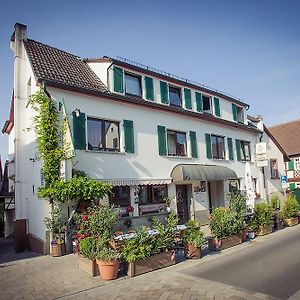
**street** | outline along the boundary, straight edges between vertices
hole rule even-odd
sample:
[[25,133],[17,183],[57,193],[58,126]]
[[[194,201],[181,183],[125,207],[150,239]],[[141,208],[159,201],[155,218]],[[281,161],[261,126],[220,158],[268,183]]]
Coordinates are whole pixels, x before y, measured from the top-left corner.
[[20,254],[9,256],[5,254],[0,255],[0,273],[1,299],[117,299],[127,299],[134,300],[157,299],[163,300],[172,299],[184,300],[209,299],[289,299],[300,299],[300,285],[299,281],[300,263],[299,246],[300,226],[298,225],[254,240],[221,252],[210,252],[199,260],[189,260],[164,269],[131,278],[124,276],[116,280],[107,282],[103,281],[98,277],[93,278],[77,268],[77,255],[67,255],[63,257],[55,258],[48,256],[31,257],[30,253]]

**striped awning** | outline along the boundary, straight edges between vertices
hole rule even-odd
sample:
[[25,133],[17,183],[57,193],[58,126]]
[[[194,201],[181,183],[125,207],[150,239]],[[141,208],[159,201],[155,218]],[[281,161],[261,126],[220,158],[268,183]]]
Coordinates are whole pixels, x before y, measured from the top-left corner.
[[179,164],[171,171],[171,176],[174,182],[178,181],[193,180],[212,181],[221,180],[236,179],[238,178],[235,172],[228,167],[212,165],[190,164]]
[[147,185],[159,185],[168,184],[172,182],[172,179],[101,179],[102,182],[108,183],[114,186],[128,186]]

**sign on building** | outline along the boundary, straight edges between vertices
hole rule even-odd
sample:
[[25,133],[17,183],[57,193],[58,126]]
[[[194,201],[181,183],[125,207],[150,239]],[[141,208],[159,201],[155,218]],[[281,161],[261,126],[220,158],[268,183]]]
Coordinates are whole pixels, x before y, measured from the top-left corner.
[[255,149],[256,149],[256,153],[255,158],[257,167],[264,167],[268,166],[268,162],[267,151],[266,142],[259,142],[261,143],[257,143]]
[[283,175],[279,177],[281,178],[280,179],[282,187],[283,188],[288,188],[289,186],[288,181],[288,177],[284,175]]
[[267,152],[266,142],[259,142],[261,143],[257,143],[256,146],[256,153],[257,155],[262,154],[266,154]]

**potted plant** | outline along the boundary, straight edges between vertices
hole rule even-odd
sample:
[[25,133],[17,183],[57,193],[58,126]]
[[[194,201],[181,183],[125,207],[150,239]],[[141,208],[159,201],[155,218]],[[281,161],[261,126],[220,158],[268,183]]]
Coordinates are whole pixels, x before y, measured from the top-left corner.
[[274,226],[276,229],[277,230],[282,230],[284,226],[284,221],[283,212],[279,210],[275,210],[273,213],[274,219]]
[[237,220],[236,213],[232,211],[228,208],[223,207],[219,207],[214,209],[211,215],[210,230],[211,228],[212,237],[209,241],[209,248],[212,250],[222,250],[236,245],[242,242],[240,233],[243,228],[243,224]]
[[184,231],[183,236],[183,242],[185,243],[184,248],[184,252],[186,257],[189,258],[201,258],[201,246],[204,244],[205,240],[203,233],[200,231],[199,227],[193,225],[193,223],[188,223],[186,224],[188,228]]
[[98,266],[96,262],[97,254],[98,256],[99,250],[98,239],[94,237],[88,237],[81,239],[79,242],[79,247],[80,251],[78,257],[78,267],[92,276],[98,276],[100,275]]
[[112,280],[117,278],[118,276],[119,267],[120,263],[120,254],[118,251],[114,250],[107,246],[103,246],[103,247],[99,252],[97,255],[97,259],[96,260],[100,271],[100,275],[101,279],[106,280]]
[[66,223],[63,219],[62,215],[62,211],[56,204],[52,209],[50,213],[50,217],[45,217],[44,222],[46,226],[47,229],[50,230],[51,234],[51,255],[54,257],[65,255],[66,250],[65,249],[65,237]]
[[286,226],[293,226],[298,224],[298,218],[299,204],[295,196],[296,195],[291,194],[290,193],[284,202],[283,210],[284,222]]
[[134,207],[130,205],[126,207],[126,211],[131,218],[133,216],[134,208]]
[[272,232],[273,215],[271,206],[264,202],[263,202],[256,204],[254,208],[254,213],[251,220],[250,225],[257,235],[264,235]]

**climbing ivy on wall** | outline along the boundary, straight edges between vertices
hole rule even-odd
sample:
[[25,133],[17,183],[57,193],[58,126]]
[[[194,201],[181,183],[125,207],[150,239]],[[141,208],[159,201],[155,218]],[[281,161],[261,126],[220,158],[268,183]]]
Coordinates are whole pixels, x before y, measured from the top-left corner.
[[59,179],[60,161],[62,160],[63,156],[60,143],[60,135],[58,119],[58,112],[57,107],[55,101],[48,96],[45,92],[44,88],[40,87],[38,91],[32,95],[30,101],[32,108],[36,110],[37,114],[34,118],[34,128],[36,132],[37,136],[37,143],[39,154],[43,161],[43,169],[46,187],[55,181]]

